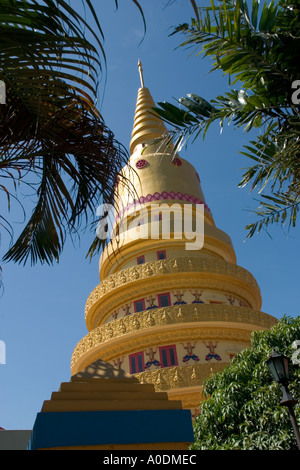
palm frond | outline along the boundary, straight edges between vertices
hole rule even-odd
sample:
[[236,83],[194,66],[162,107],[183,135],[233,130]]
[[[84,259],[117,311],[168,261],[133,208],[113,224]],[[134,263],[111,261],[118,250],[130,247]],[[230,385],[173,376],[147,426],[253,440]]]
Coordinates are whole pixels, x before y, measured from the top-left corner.
[[296,220],[299,209],[300,201],[300,195],[290,195],[290,196],[277,193],[270,196],[262,195],[263,200],[258,201],[260,205],[257,210],[253,211],[259,219],[244,228],[248,231],[246,239],[254,236],[254,234],[259,234],[263,230],[268,233],[268,227],[274,224],[278,224],[282,227],[287,225],[288,229],[296,226]]
[[[237,128],[242,127],[247,132],[254,129],[258,131],[257,139],[244,147],[243,154],[256,163],[248,168],[240,184],[240,188],[251,183],[251,190],[258,189],[260,193],[268,189],[271,195],[264,195],[261,204],[262,210],[255,211],[257,216],[262,217],[258,223],[251,224],[247,229],[251,235],[273,221],[286,220],[287,212],[291,213],[289,226],[294,226],[298,209],[300,189],[299,151],[300,135],[299,103],[294,103],[292,99],[293,88],[299,77],[299,65],[297,49],[300,45],[300,4],[294,0],[266,1],[262,4],[257,0],[252,0],[251,4],[245,0],[225,0],[219,3],[211,0],[211,7],[199,7],[199,19],[192,19],[191,25],[185,24],[179,25],[171,34],[183,34],[186,38],[181,46],[191,48],[196,55],[210,58],[213,64],[211,71],[220,70],[229,77],[232,84],[240,84],[241,89],[234,89],[207,102],[204,98],[191,94],[178,100],[177,107],[166,102],[158,104],[156,111],[166,123],[171,124],[170,137],[178,148],[182,142],[186,143],[192,136],[195,140],[201,133],[205,137],[207,131],[213,123],[219,122],[222,131],[225,121]],[[268,197],[274,198],[275,205],[271,207],[266,206]]]
[[[68,2],[50,0],[38,1],[0,0],[0,79],[5,82],[7,91],[6,106],[0,106],[0,176],[2,180],[9,177],[17,198],[21,197],[21,187],[30,187],[36,195],[36,205],[28,222],[19,237],[4,256],[4,261],[26,262],[30,260],[33,264],[39,261],[52,263],[59,258],[67,235],[79,229],[83,217],[95,218],[97,204],[105,200],[113,203],[115,177],[128,159],[127,152],[106,126],[97,108],[98,87],[105,62],[105,55],[102,42],[102,31],[91,1],[86,3],[96,22],[98,30],[89,25]],[[2,193],[6,192],[7,184],[2,184]],[[88,35],[92,36],[93,44],[86,39]]]

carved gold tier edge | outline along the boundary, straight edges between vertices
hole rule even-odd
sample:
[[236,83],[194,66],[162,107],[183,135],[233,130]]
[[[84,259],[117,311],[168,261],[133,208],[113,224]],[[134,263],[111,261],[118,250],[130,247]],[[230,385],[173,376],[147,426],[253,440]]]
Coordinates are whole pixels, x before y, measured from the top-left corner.
[[[166,279],[171,276],[178,275],[185,273],[209,275],[218,275],[219,278],[230,279],[240,282],[252,292],[253,301],[256,305],[252,307],[260,309],[261,303],[261,297],[259,287],[255,279],[250,272],[239,266],[225,261],[216,259],[206,260],[188,258],[176,258],[150,262],[132,267],[111,275],[105,279],[92,291],[87,300],[85,310],[85,314],[88,330],[91,330],[94,326],[94,316],[98,305],[106,301],[106,298],[118,298],[118,293],[122,288],[126,288],[127,294],[131,284],[135,289],[141,281],[151,282],[162,277]],[[103,321],[98,317],[97,322]]]
[[184,389],[189,387],[188,394],[194,391],[190,388],[202,386],[204,380],[213,374],[221,372],[224,368],[230,364],[229,362],[217,363],[209,362],[205,364],[194,364],[183,366],[178,366],[163,368],[142,372],[134,375],[140,381],[138,382],[147,384],[149,383],[154,385],[156,391],[176,390],[180,388]]
[[221,372],[226,367],[231,364],[228,362],[217,363],[213,362],[209,362],[205,364],[194,364],[183,366],[177,366],[153,370],[135,374],[135,377],[143,384],[153,384],[157,392],[167,392],[170,400],[181,400],[184,409],[191,409],[194,415],[198,415],[195,412],[204,398],[202,392],[203,382],[213,374]]
[[251,331],[259,329],[268,329],[277,322],[275,318],[265,313],[244,307],[228,305],[196,304],[188,304],[148,310],[123,317],[97,327],[85,336],[75,347],[71,360],[71,368],[75,373],[97,358],[97,354],[102,354],[102,359],[108,361],[121,354],[129,354],[138,347],[147,347],[154,342],[167,340],[166,336],[170,335],[180,341],[187,335],[192,338],[209,336],[212,332],[220,338],[227,339],[237,338],[249,341]]

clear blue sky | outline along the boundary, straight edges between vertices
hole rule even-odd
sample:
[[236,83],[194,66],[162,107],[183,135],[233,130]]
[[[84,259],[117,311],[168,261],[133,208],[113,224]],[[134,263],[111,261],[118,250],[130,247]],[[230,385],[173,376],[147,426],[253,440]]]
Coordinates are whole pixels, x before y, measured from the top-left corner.
[[[97,257],[91,263],[84,258],[94,234],[82,234],[80,245],[67,244],[59,265],[53,266],[22,267],[14,264],[3,264],[4,294],[0,300],[0,340],[5,341],[7,350],[6,365],[0,365],[0,427],[7,429],[31,429],[44,400],[49,399],[52,392],[57,390],[61,382],[70,380],[70,361],[73,350],[79,340],[87,334],[84,319],[85,302],[92,289],[99,283]],[[218,74],[208,74],[210,63],[194,56],[189,57],[190,51],[176,48],[180,42],[180,36],[167,37],[171,27],[187,21],[194,14],[188,2],[178,0],[164,9],[165,0],[141,0],[147,23],[147,32],[142,44],[143,24],[139,12],[130,0],[121,0],[119,10],[115,12],[113,0],[97,0],[94,4],[105,34],[105,48],[107,56],[107,81],[102,108],[102,112],[108,126],[114,131],[117,138],[128,147],[130,139],[139,82],[137,63],[139,57],[142,61],[145,81],[155,101],[171,101],[193,91],[208,100],[229,89],[227,79]],[[257,208],[249,189],[238,189],[238,184],[249,161],[238,153],[250,137],[242,131],[226,128],[221,136],[217,127],[209,132],[204,142],[200,139],[180,154],[194,164],[200,176],[206,200],[213,213],[216,225],[231,236],[236,252],[238,264],[249,270],[255,277],[261,289],[263,301],[262,310],[280,319],[284,315],[299,316],[299,220],[297,229],[290,232],[275,226],[271,230],[272,240],[264,233],[245,242],[245,225],[254,219],[247,209]],[[1,256],[6,248],[2,239]]]

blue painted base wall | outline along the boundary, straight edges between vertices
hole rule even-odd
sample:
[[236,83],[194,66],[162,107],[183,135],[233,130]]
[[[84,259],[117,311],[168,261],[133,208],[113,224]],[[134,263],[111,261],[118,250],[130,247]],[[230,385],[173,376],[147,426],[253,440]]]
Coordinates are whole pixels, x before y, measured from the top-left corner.
[[34,450],[61,447],[91,446],[113,444],[117,445],[174,442],[185,442],[190,443],[194,442],[191,414],[189,410],[144,410],[139,411],[107,411],[85,412],[60,412],[38,413],[27,450]]

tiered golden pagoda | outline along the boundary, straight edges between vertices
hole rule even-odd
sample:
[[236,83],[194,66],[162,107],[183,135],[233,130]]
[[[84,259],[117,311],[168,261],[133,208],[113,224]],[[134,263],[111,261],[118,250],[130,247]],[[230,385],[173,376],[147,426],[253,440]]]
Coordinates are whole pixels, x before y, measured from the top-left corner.
[[[277,320],[268,314],[261,312],[261,293],[256,281],[250,272],[236,264],[236,256],[230,237],[216,226],[211,212],[205,200],[197,171],[189,162],[174,153],[173,147],[156,140],[167,132],[162,120],[153,113],[154,101],[145,85],[140,63],[141,88],[139,89],[130,148],[131,156],[127,166],[122,170],[118,184],[117,212],[115,216],[115,230],[120,235],[124,229],[126,237],[111,240],[100,258],[100,283],[91,293],[86,304],[85,317],[88,333],[76,346],[72,356],[71,367],[73,376],[99,358],[135,376],[142,383],[153,384],[157,391],[167,391],[170,399],[179,400],[195,414],[201,399],[201,384],[210,373],[222,370],[238,352],[249,346],[252,331],[270,328]],[[162,205],[173,208],[177,216],[185,208],[189,208],[192,214],[196,214],[196,207],[203,207],[202,215],[198,216],[199,227],[204,228],[204,242],[201,249],[188,248],[189,233],[179,236],[174,217],[170,236],[165,236]],[[122,229],[125,218],[131,224]],[[129,191],[126,179],[132,185]]]

